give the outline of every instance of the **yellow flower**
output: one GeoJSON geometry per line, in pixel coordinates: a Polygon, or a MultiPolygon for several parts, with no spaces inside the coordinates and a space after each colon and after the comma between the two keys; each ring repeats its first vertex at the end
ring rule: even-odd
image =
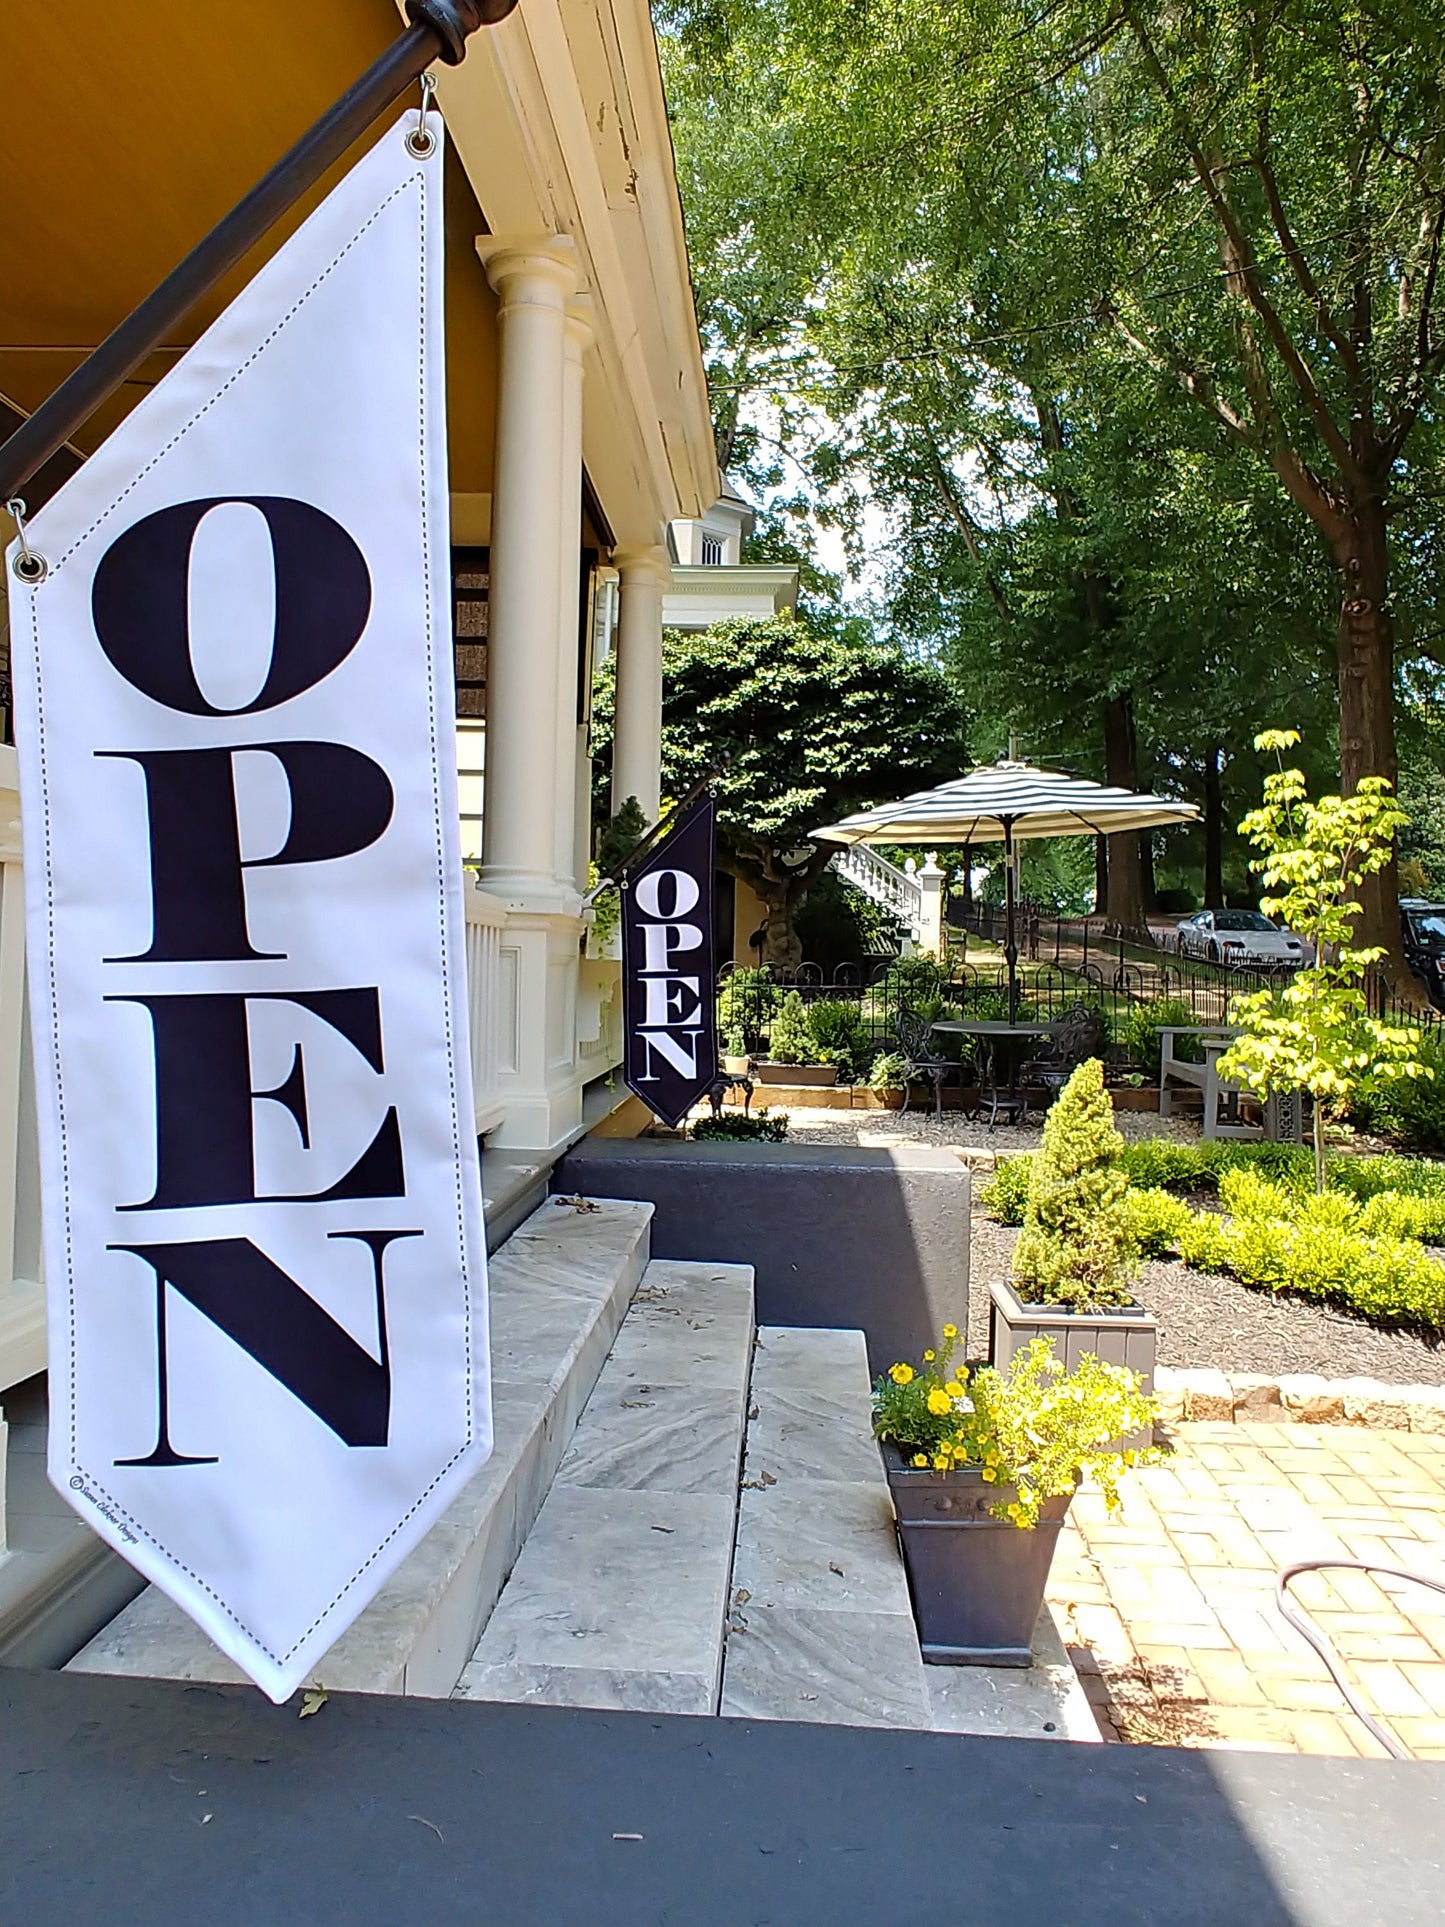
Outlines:
{"type": "Polygon", "coordinates": [[[928,1464],[927,1454],[919,1453],[914,1456],[911,1462],[914,1468],[926,1469],[928,1464]]]}
{"type": "Polygon", "coordinates": [[[928,1409],[932,1414],[941,1416],[948,1414],[951,1409],[951,1400],[945,1391],[936,1388],[928,1393],[927,1401],[928,1409]]]}
{"type": "Polygon", "coordinates": [[[942,1334],[945,1340],[956,1340],[959,1334],[957,1326],[952,1324],[947,1324],[943,1326],[942,1334]]]}
{"type": "Polygon", "coordinates": [[[945,1385],[944,1390],[950,1398],[958,1398],[963,1396],[963,1385],[955,1380],[949,1382],[945,1385]]]}
{"type": "Polygon", "coordinates": [[[996,1482],[996,1471],[991,1467],[985,1466],[982,1471],[982,1479],[986,1482],[996,1482]]]}
{"type": "Polygon", "coordinates": [[[905,1363],[896,1363],[890,1370],[889,1375],[898,1386],[905,1386],[911,1382],[915,1375],[913,1368],[905,1363]]]}
{"type": "Polygon", "coordinates": [[[941,1454],[935,1456],[933,1463],[934,1469],[941,1472],[949,1469],[949,1461],[946,1455],[941,1454]]]}
{"type": "Polygon", "coordinates": [[[934,1362],[936,1355],[933,1349],[924,1350],[923,1356],[924,1362],[934,1362]]]}

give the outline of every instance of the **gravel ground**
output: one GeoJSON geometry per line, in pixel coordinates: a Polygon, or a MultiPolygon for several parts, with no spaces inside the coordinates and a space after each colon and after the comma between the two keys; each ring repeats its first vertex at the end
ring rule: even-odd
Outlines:
{"type": "MultiPolygon", "coordinates": [[[[1143,1267],[1135,1294],[1159,1319],[1159,1363],[1180,1368],[1212,1367],[1226,1371],[1316,1373],[1327,1377],[1368,1376],[1388,1383],[1445,1384],[1445,1348],[1414,1334],[1381,1329],[1328,1307],[1248,1288],[1231,1279],[1195,1271],[1176,1262],[1151,1261],[1143,1267]]],[[[940,1129],[931,1115],[798,1109],[789,1109],[791,1141],[887,1147],[905,1143],[986,1148],[1002,1154],[1038,1148],[1042,1126],[999,1126],[994,1133],[947,1112],[940,1129]]],[[[977,1358],[987,1353],[987,1284],[1007,1276],[1017,1232],[974,1210],[968,1352],[977,1358]]],[[[1121,1113],[1116,1120],[1123,1135],[1197,1137],[1199,1127],[1185,1120],[1162,1121],[1153,1113],[1121,1113]]]]}

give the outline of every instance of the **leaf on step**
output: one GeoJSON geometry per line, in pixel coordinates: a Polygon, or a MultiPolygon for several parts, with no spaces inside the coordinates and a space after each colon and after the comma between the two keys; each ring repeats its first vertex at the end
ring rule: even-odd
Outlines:
{"type": "Polygon", "coordinates": [[[322,1687],[306,1688],[303,1694],[303,1701],[297,1718],[307,1718],[315,1715],[326,1705],[329,1696],[322,1687]]]}
{"type": "Polygon", "coordinates": [[[761,1474],[761,1482],[764,1487],[770,1486],[777,1483],[776,1477],[765,1470],[761,1474]]]}
{"type": "Polygon", "coordinates": [[[601,1208],[600,1204],[579,1195],[570,1197],[559,1195],[553,1199],[556,1205],[569,1207],[579,1212],[598,1212],[601,1208]]]}
{"type": "Polygon", "coordinates": [[[649,1528],[655,1532],[663,1533],[671,1535],[676,1529],[654,1524],[649,1528]]]}
{"type": "Polygon", "coordinates": [[[830,1571],[839,1576],[846,1576],[843,1567],[835,1561],[829,1561],[829,1567],[830,1571]]]}
{"type": "Polygon", "coordinates": [[[733,1603],[735,1608],[742,1608],[751,1598],[750,1590],[746,1588],[738,1588],[735,1593],[733,1603]]]}

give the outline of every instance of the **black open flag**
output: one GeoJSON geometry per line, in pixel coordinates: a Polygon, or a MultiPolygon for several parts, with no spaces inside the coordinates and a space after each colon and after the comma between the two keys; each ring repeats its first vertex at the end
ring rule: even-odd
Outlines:
{"type": "Polygon", "coordinates": [[[663,1122],[676,1127],[714,1080],[718,1070],[714,988],[716,973],[713,906],[715,802],[707,793],[685,811],[674,828],[622,882],[622,916],[625,1037],[624,1078],[628,1086],[663,1122]]]}

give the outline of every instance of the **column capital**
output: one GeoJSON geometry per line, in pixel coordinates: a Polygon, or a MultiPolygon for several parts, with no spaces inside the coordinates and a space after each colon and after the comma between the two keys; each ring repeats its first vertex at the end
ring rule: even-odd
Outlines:
{"type": "Polygon", "coordinates": [[[590,295],[578,292],[568,297],[565,309],[564,343],[569,361],[580,362],[595,338],[596,305],[590,295]]]}
{"type": "Polygon", "coordinates": [[[622,547],[614,550],[612,560],[623,586],[652,582],[661,587],[669,586],[671,579],[671,564],[666,548],[659,544],[622,547]]]}
{"type": "Polygon", "coordinates": [[[561,309],[578,286],[578,259],[576,245],[570,235],[536,233],[519,235],[489,235],[477,237],[475,246],[494,290],[501,296],[503,308],[528,303],[561,309]]]}

